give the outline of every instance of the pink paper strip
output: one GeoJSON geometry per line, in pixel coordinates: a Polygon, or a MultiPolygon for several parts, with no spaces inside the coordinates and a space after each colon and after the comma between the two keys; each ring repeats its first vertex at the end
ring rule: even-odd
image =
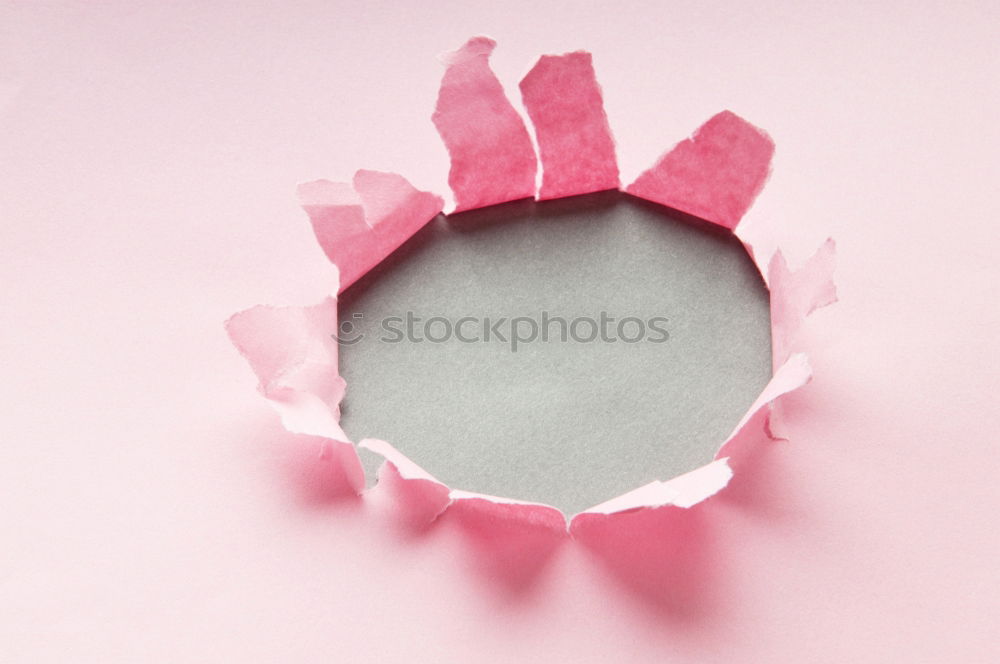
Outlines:
{"type": "Polygon", "coordinates": [[[524,104],[535,129],[543,171],[539,199],[550,199],[618,188],[620,184],[613,137],[603,105],[601,90],[596,78],[590,53],[580,51],[558,56],[544,55],[519,84],[524,104]]]}
{"type": "Polygon", "coordinates": [[[734,229],[762,189],[769,174],[774,145],[767,133],[728,111],[723,111],[713,117],[698,129],[693,136],[679,143],[627,188],[628,193],[687,213],[730,229],[734,229]]]}
{"type": "Polygon", "coordinates": [[[457,212],[534,196],[537,161],[530,137],[522,119],[507,98],[499,81],[490,68],[488,59],[497,42],[485,37],[475,37],[445,59],[446,69],[432,119],[447,148],[451,158],[449,184],[454,193],[457,212]]]}
{"type": "Polygon", "coordinates": [[[298,191],[300,202],[310,218],[317,240],[329,259],[336,264],[340,273],[340,293],[396,249],[442,210],[444,201],[437,195],[417,190],[401,175],[359,169],[350,185],[321,180],[300,185],[298,191]]]}

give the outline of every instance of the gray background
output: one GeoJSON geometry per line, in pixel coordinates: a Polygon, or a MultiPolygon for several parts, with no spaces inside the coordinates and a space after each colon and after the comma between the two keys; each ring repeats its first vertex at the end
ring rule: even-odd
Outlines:
{"type": "MultiPolygon", "coordinates": [[[[706,463],[770,377],[770,333],[767,291],[752,261],[730,233],[615,191],[591,195],[540,203],[523,201],[436,219],[340,297],[340,318],[357,324],[349,336],[365,335],[358,342],[341,347],[341,371],[348,384],[341,423],[352,438],[384,438],[450,487],[548,503],[572,514],[655,479],[666,479],[706,463]],[[670,338],[666,343],[535,342],[511,351],[509,343],[385,343],[381,320],[390,316],[440,316],[539,317],[543,310],[570,320],[573,316],[666,317],[670,338]]],[[[365,456],[369,472],[378,461],[365,456]]]]}

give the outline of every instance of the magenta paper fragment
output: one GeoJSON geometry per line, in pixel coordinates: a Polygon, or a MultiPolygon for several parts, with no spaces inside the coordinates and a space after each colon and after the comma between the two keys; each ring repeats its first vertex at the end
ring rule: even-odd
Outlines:
{"type": "Polygon", "coordinates": [[[524,104],[535,129],[543,172],[539,199],[544,200],[618,188],[620,184],[613,137],[603,105],[601,90],[596,78],[590,53],[580,51],[559,56],[544,55],[519,84],[524,104]]]}
{"type": "Polygon", "coordinates": [[[837,301],[836,288],[833,279],[835,256],[835,242],[829,238],[804,265],[794,272],[790,270],[780,249],[773,255],[768,268],[768,283],[770,294],[773,363],[776,367],[785,361],[795,350],[797,338],[807,316],[817,309],[837,301]]]}
{"type": "Polygon", "coordinates": [[[495,41],[486,37],[475,37],[445,59],[446,69],[432,119],[451,157],[449,184],[454,193],[457,212],[534,196],[537,161],[531,139],[522,119],[506,97],[502,86],[489,66],[489,57],[496,45],[495,41]]]}
{"type": "Polygon", "coordinates": [[[309,217],[318,242],[329,259],[339,268],[341,292],[390,254],[443,209],[443,200],[437,195],[415,189],[406,179],[396,174],[359,169],[350,184],[320,180],[300,185],[298,191],[300,202],[309,217]]]}
{"type": "Polygon", "coordinates": [[[689,138],[681,142],[661,157],[653,167],[643,173],[626,189],[628,193],[675,209],[733,230],[762,189],[769,174],[774,145],[767,133],[728,111],[723,111],[710,119],[689,138]]]}

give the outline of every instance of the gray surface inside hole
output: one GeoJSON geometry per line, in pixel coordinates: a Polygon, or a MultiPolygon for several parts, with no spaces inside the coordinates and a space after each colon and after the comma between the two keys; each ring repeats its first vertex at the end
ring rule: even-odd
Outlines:
{"type": "MultiPolygon", "coordinates": [[[[340,366],[348,387],[342,407],[342,426],[353,439],[383,438],[450,487],[545,503],[573,514],[657,479],[668,479],[706,463],[770,378],[770,327],[767,291],[752,260],[731,233],[618,192],[603,193],[539,203],[523,201],[436,219],[340,296],[341,338],[357,340],[340,348],[340,366]],[[526,317],[539,321],[543,311],[570,321],[575,317],[664,317],[667,342],[562,342],[560,324],[552,324],[549,342],[524,343],[513,353],[509,342],[397,342],[384,326],[390,317],[419,316],[415,331],[422,337],[426,319],[526,317]]],[[[481,325],[465,323],[465,337],[482,336],[481,325]]],[[[379,461],[364,454],[366,470],[372,478],[379,461]]],[[[445,325],[438,320],[430,328],[432,337],[444,336],[445,325]]],[[[590,326],[580,323],[577,337],[587,337],[590,326]]],[[[630,322],[625,334],[636,336],[639,325],[630,322]]]]}

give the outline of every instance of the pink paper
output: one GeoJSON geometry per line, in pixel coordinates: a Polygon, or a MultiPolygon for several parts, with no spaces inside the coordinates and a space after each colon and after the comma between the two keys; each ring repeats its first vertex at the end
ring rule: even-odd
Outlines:
{"type": "Polygon", "coordinates": [[[320,459],[329,470],[324,481],[346,486],[357,493],[364,488],[364,473],[355,449],[339,425],[339,404],[344,395],[345,383],[338,373],[337,343],[331,339],[329,329],[336,329],[337,319],[336,298],[329,297],[316,305],[305,307],[280,307],[258,306],[233,315],[226,323],[226,330],[232,342],[247,361],[258,379],[258,388],[279,414],[284,428],[296,435],[294,441],[315,443],[320,459]]]}
{"type": "Polygon", "coordinates": [[[580,51],[559,56],[544,55],[520,83],[523,101],[535,129],[543,170],[542,183],[538,198],[544,200],[619,188],[619,178],[614,141],[605,111],[600,87],[596,79],[590,53],[580,51]]]}
{"type": "MultiPolygon", "coordinates": [[[[834,246],[829,241],[804,268],[791,273],[778,251],[767,274],[771,290],[775,372],[773,378],[720,448],[713,462],[676,478],[652,482],[579,514],[570,521],[555,507],[447,487],[385,441],[367,438],[360,445],[384,458],[375,495],[390,496],[408,523],[426,526],[454,508],[474,530],[501,523],[531,530],[575,534],[582,523],[608,523],[635,511],[688,510],[726,488],[734,474],[729,456],[772,438],[770,419],[775,402],[807,383],[812,373],[805,355],[791,353],[802,322],[814,309],[836,300],[832,279],[834,246]]],[[[451,182],[460,211],[533,195],[536,160],[526,130],[487,63],[496,42],[479,36],[448,57],[434,121],[452,156],[451,182]]],[[[337,373],[336,346],[330,335],[336,328],[336,302],[331,297],[315,308],[256,308],[233,317],[228,325],[231,337],[257,372],[264,393],[280,411],[287,428],[347,441],[337,422],[344,385],[337,373]]],[[[526,105],[536,126],[546,168],[541,197],[561,197],[618,185],[614,147],[589,54],[577,51],[565,56],[543,56],[520,84],[526,105]]],[[[630,193],[734,229],[768,177],[773,145],[765,133],[725,111],[708,120],[693,137],[678,144],[628,188],[630,193]]],[[[351,185],[320,181],[300,186],[299,193],[323,249],[338,266],[345,287],[377,264],[441,210],[441,198],[415,189],[399,175],[359,170],[351,185]]],[[[744,240],[758,266],[763,258],[744,240]]]]}
{"type": "Polygon", "coordinates": [[[451,158],[449,184],[454,193],[457,212],[535,196],[537,161],[532,142],[522,119],[506,97],[502,86],[489,66],[489,57],[496,45],[495,41],[486,37],[474,37],[458,50],[445,57],[446,70],[432,119],[446,146],[451,158]]]}
{"type": "Polygon", "coordinates": [[[317,240],[329,259],[336,264],[340,273],[340,291],[344,290],[391,253],[442,210],[443,202],[439,196],[415,189],[405,178],[396,174],[359,169],[350,184],[320,180],[300,185],[298,191],[300,202],[310,218],[317,240]]]}
{"type": "Polygon", "coordinates": [[[429,662],[489,664],[1000,664],[997,513],[999,465],[1000,196],[1000,86],[997,79],[999,3],[607,2],[438,2],[8,2],[0,4],[0,267],[4,287],[0,349],[4,373],[0,659],[12,663],[117,662],[429,662]],[[360,165],[401,173],[415,185],[448,196],[446,154],[429,120],[441,73],[434,54],[462,43],[471,30],[490,30],[500,44],[491,61],[517,109],[516,84],[542,54],[591,49],[614,133],[624,186],[715,111],[727,106],[768,131],[777,143],[773,177],[739,225],[768,223],[793,272],[832,233],[837,243],[836,284],[841,302],[811,315],[795,346],[808,352],[815,379],[781,407],[775,428],[791,427],[790,443],[763,443],[722,492],[689,509],[638,510],[566,543],[530,589],[513,596],[491,574],[488,549],[470,545],[449,511],[419,537],[396,536],[373,508],[374,490],[360,499],[304,498],[285,456],[316,465],[317,442],[283,454],[280,420],[256,390],[257,380],[221,329],[228,315],[256,304],[315,303],[337,288],[322,276],[330,270],[294,197],[294,183],[324,177],[349,181],[360,165]],[[692,107],[710,109],[674,134],[663,132],[663,119],[692,107]]]}
{"type": "Polygon", "coordinates": [[[722,458],[667,481],[655,481],[589,509],[574,517],[573,524],[591,514],[608,515],[640,509],[650,509],[668,506],[688,508],[706,499],[724,488],[732,477],[732,471],[729,467],[726,459],[722,458]]]}
{"type": "Polygon", "coordinates": [[[473,495],[455,496],[462,492],[452,492],[453,501],[441,518],[443,527],[455,526],[464,536],[469,546],[472,566],[478,569],[478,574],[516,597],[536,586],[535,582],[554,557],[554,553],[568,541],[564,517],[557,509],[537,506],[533,509],[525,505],[473,495]]]}
{"type": "Polygon", "coordinates": [[[418,529],[425,527],[434,521],[450,504],[450,489],[440,482],[386,442],[378,439],[362,439],[359,446],[382,456],[384,461],[378,472],[377,492],[387,496],[392,500],[397,517],[409,527],[418,529]]]}
{"type": "Polygon", "coordinates": [[[691,508],[726,488],[735,473],[729,462],[729,456],[737,451],[744,452],[750,446],[773,438],[770,428],[771,408],[778,400],[808,383],[812,374],[806,357],[798,353],[780,367],[716,454],[715,460],[699,468],[667,481],[655,481],[578,514],[570,521],[570,532],[575,536],[596,521],[605,523],[608,518],[641,510],[691,508]]]}
{"type": "Polygon", "coordinates": [[[386,488],[400,501],[409,521],[433,521],[447,509],[461,503],[465,512],[487,511],[491,520],[504,519],[563,531],[566,522],[563,514],[556,508],[546,505],[449,488],[399,451],[386,441],[375,439],[364,439],[358,445],[381,456],[385,461],[379,471],[379,488],[386,479],[386,488]]]}
{"type": "Polygon", "coordinates": [[[661,157],[654,166],[643,173],[627,188],[627,192],[731,229],[735,228],[762,189],[769,174],[774,145],[766,133],[729,111],[723,111],[713,117],[698,129],[693,136],[681,142],[661,157]]]}
{"type": "Polygon", "coordinates": [[[802,267],[795,271],[790,271],[784,256],[779,249],[770,260],[768,271],[768,280],[771,297],[772,341],[772,356],[775,366],[783,363],[796,348],[799,332],[806,318],[817,309],[838,301],[833,278],[835,243],[829,238],[802,267]]]}
{"type": "Polygon", "coordinates": [[[279,413],[286,428],[292,432],[321,436],[343,441],[349,440],[339,426],[339,404],[344,395],[345,383],[338,373],[338,347],[330,332],[337,329],[337,304],[335,298],[329,297],[318,304],[307,307],[275,307],[260,305],[234,315],[226,322],[226,329],[232,342],[250,365],[259,381],[258,388],[279,413]]]}
{"type": "Polygon", "coordinates": [[[283,447],[286,455],[282,461],[290,480],[294,483],[301,497],[308,505],[323,506],[336,502],[347,496],[356,497],[363,492],[365,485],[365,475],[356,448],[348,442],[284,431],[275,437],[274,444],[283,447]]]}
{"type": "Polygon", "coordinates": [[[771,426],[771,415],[773,407],[782,398],[807,384],[812,379],[812,370],[805,355],[800,353],[788,358],[776,371],[764,389],[722,445],[717,453],[716,458],[728,458],[756,443],[775,438],[771,426]]]}

